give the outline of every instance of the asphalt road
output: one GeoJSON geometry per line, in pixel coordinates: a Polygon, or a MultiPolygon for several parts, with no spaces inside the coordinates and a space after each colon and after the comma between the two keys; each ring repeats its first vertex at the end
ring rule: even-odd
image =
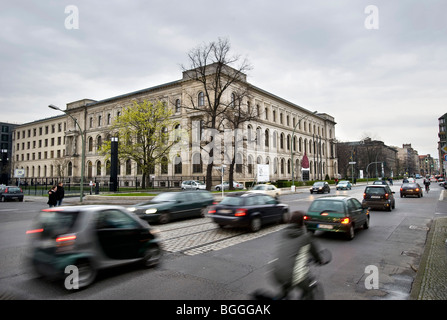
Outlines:
{"type": "MultiPolygon", "coordinates": [[[[250,299],[250,293],[260,288],[273,292],[276,288],[269,279],[269,267],[273,259],[278,232],[284,225],[269,226],[254,234],[235,229],[219,229],[207,218],[187,220],[159,226],[165,252],[162,264],[154,269],[144,270],[134,266],[128,266],[101,272],[96,282],[89,288],[77,291],[66,291],[60,283],[48,282],[35,276],[24,261],[27,240],[25,233],[37,211],[47,206],[44,202],[0,203],[0,295],[23,299],[106,299],[197,300],[241,300],[250,299]]],[[[391,212],[381,211],[372,211],[370,229],[358,230],[353,241],[346,241],[343,235],[317,232],[313,238],[332,252],[333,258],[330,264],[315,269],[324,287],[327,299],[408,299],[424,247],[429,225],[435,215],[445,214],[436,209],[441,189],[432,183],[432,190],[422,198],[399,198],[399,183],[391,188],[396,192],[396,209],[391,212]],[[367,289],[371,267],[378,271],[377,288],[367,289]]],[[[306,210],[313,200],[320,196],[303,191],[293,195],[282,195],[281,201],[288,204],[292,210],[306,210]]],[[[364,186],[358,186],[349,191],[338,191],[332,190],[331,194],[348,194],[361,200],[364,186]]]]}

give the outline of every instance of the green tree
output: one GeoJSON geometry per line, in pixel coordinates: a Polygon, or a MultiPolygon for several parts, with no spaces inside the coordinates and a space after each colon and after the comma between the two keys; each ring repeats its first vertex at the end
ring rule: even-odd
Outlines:
{"type": "MultiPolygon", "coordinates": [[[[114,136],[118,137],[119,142],[118,151],[119,160],[126,161],[130,159],[136,162],[138,167],[138,171],[142,173],[143,177],[142,182],[142,187],[145,188],[149,181],[150,174],[154,174],[156,165],[166,165],[169,161],[168,155],[171,148],[177,141],[174,139],[169,139],[169,133],[176,124],[171,118],[173,112],[168,108],[164,102],[160,101],[153,103],[145,100],[145,101],[138,103],[134,101],[132,105],[124,108],[120,116],[112,123],[112,131],[114,136]]],[[[110,156],[111,145],[111,141],[105,141],[101,148],[102,154],[110,156]]]]}

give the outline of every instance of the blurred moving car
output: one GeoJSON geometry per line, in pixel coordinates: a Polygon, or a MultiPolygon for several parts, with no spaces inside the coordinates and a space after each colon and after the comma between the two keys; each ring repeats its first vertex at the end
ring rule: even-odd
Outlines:
{"type": "Polygon", "coordinates": [[[405,197],[408,195],[414,195],[420,198],[421,197],[423,197],[423,190],[421,186],[417,183],[405,183],[401,186],[400,191],[400,198],[405,197]]]}
{"type": "Polygon", "coordinates": [[[332,232],[344,232],[349,240],[353,239],[355,235],[355,229],[363,227],[365,229],[369,229],[370,217],[368,208],[363,208],[360,202],[356,198],[345,196],[328,196],[319,198],[313,201],[308,210],[304,218],[304,222],[307,230],[314,232],[318,230],[332,232]]]}
{"type": "Polygon", "coordinates": [[[192,189],[195,190],[204,190],[206,189],[206,185],[203,182],[195,180],[186,180],[188,181],[183,181],[181,185],[181,189],[184,190],[192,189]]]}
{"type": "Polygon", "coordinates": [[[394,191],[392,191],[388,185],[372,185],[366,187],[364,192],[362,204],[363,208],[369,208],[367,207],[376,208],[381,208],[386,209],[390,211],[395,208],[395,204],[394,191]]]}
{"type": "Polygon", "coordinates": [[[7,186],[3,185],[1,186],[0,187],[0,201],[3,202],[13,200],[17,200],[21,202],[22,202],[24,198],[24,194],[21,188],[16,186],[7,186]]]}
{"type": "Polygon", "coordinates": [[[28,259],[36,272],[51,279],[61,279],[67,276],[64,269],[68,266],[76,266],[78,271],[78,283],[72,283],[80,288],[90,285],[95,279],[98,270],[110,267],[139,262],[145,267],[153,267],[159,263],[162,253],[156,233],[150,226],[123,207],[115,206],[89,205],[91,206],[82,206],[59,207],[42,210],[34,219],[31,229],[26,232],[29,237],[29,255],[28,259]]]}
{"type": "Polygon", "coordinates": [[[340,180],[336,186],[336,190],[351,190],[352,186],[350,182],[347,180],[342,180],[341,182],[340,180]]]}
{"type": "Polygon", "coordinates": [[[236,227],[248,227],[250,231],[255,232],[261,229],[262,225],[275,222],[286,223],[289,219],[289,209],[288,205],[279,203],[276,199],[264,194],[250,193],[230,193],[218,204],[210,207],[208,213],[212,220],[221,227],[227,226],[236,227]]]}
{"type": "Polygon", "coordinates": [[[315,182],[311,188],[310,189],[310,193],[313,194],[314,192],[319,193],[323,193],[327,192],[330,193],[330,188],[329,184],[325,181],[318,181],[320,182],[315,182]]]}
{"type": "MultiPolygon", "coordinates": [[[[238,189],[242,190],[244,188],[243,184],[235,181],[233,181],[233,185],[234,189],[238,189]]],[[[224,190],[229,190],[229,182],[224,180],[223,185],[224,190]]],[[[217,191],[221,191],[222,189],[222,183],[217,185],[216,184],[215,189],[217,191]]]]}
{"type": "Polygon", "coordinates": [[[373,183],[373,185],[384,185],[388,186],[389,184],[384,180],[375,180],[373,183]]]}
{"type": "Polygon", "coordinates": [[[194,217],[204,217],[207,211],[207,207],[215,202],[211,192],[199,190],[201,191],[168,192],[161,193],[149,201],[143,202],[127,208],[142,219],[152,223],[159,223],[163,224],[175,220],[194,217]]]}
{"type": "Polygon", "coordinates": [[[281,195],[281,189],[277,188],[273,185],[269,184],[259,184],[255,186],[252,189],[246,192],[253,193],[261,193],[266,194],[278,200],[280,195],[281,195]]]}

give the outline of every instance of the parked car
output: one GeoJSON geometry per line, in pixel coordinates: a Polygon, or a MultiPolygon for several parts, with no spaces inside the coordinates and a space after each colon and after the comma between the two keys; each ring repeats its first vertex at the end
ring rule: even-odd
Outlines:
{"type": "Polygon", "coordinates": [[[92,283],[100,269],[132,263],[140,263],[145,267],[153,267],[159,263],[162,253],[157,235],[153,228],[123,207],[115,206],[90,205],[88,206],[81,206],[59,207],[42,210],[35,218],[30,229],[26,232],[29,238],[28,260],[37,273],[51,279],[61,279],[67,276],[64,269],[68,266],[76,266],[78,271],[78,288],[86,287],[92,283]]]}
{"type": "Polygon", "coordinates": [[[175,220],[194,217],[204,217],[207,211],[207,207],[213,203],[214,199],[211,193],[207,191],[186,191],[182,192],[167,192],[161,193],[149,201],[143,202],[127,208],[142,219],[152,223],[159,223],[163,224],[175,220]]]}
{"type": "Polygon", "coordinates": [[[405,183],[401,186],[400,191],[400,198],[405,197],[408,195],[414,195],[420,198],[421,197],[423,197],[423,190],[421,186],[417,183],[405,183]]]}
{"type": "Polygon", "coordinates": [[[348,239],[353,239],[355,235],[355,229],[360,228],[369,229],[370,218],[369,209],[363,208],[360,202],[355,198],[347,196],[326,196],[314,200],[310,206],[304,218],[304,222],[307,230],[314,232],[318,230],[332,232],[340,232],[345,233],[348,239]]]}
{"type": "Polygon", "coordinates": [[[347,180],[342,180],[341,182],[340,180],[336,186],[336,190],[351,190],[352,186],[350,182],[347,180]]]}
{"type": "Polygon", "coordinates": [[[386,209],[390,211],[395,208],[395,204],[394,191],[392,191],[388,185],[372,185],[366,187],[364,192],[362,204],[363,208],[369,208],[367,207],[376,208],[381,208],[386,209]]]}
{"type": "Polygon", "coordinates": [[[324,181],[318,181],[320,182],[315,182],[311,188],[310,189],[310,193],[313,194],[314,192],[319,193],[323,193],[327,192],[330,193],[330,187],[328,183],[324,181]]]}
{"type": "Polygon", "coordinates": [[[13,200],[23,201],[24,197],[24,194],[21,188],[16,186],[7,186],[3,185],[1,186],[0,187],[0,201],[3,202],[13,200]]]}
{"type": "MultiPolygon", "coordinates": [[[[243,184],[235,181],[233,181],[233,185],[234,189],[240,189],[240,190],[244,188],[243,184]]],[[[224,190],[229,190],[229,182],[224,180],[223,185],[224,190]]],[[[215,189],[217,191],[221,191],[222,189],[222,183],[217,185],[216,184],[215,189]]]]}
{"type": "Polygon", "coordinates": [[[289,209],[288,205],[279,203],[278,201],[268,195],[255,193],[230,193],[218,204],[210,207],[208,213],[212,220],[221,227],[227,226],[236,227],[244,227],[249,228],[251,232],[256,232],[261,229],[262,225],[277,222],[286,223],[289,219],[289,209]]]}
{"type": "Polygon", "coordinates": [[[261,193],[266,194],[276,199],[279,199],[279,197],[281,194],[281,189],[277,188],[273,185],[269,184],[259,184],[255,186],[252,189],[246,192],[253,193],[261,193]]]}
{"type": "Polygon", "coordinates": [[[203,182],[195,180],[186,180],[188,181],[183,181],[181,185],[181,189],[184,190],[192,189],[193,190],[204,190],[206,189],[206,185],[203,182]]]}

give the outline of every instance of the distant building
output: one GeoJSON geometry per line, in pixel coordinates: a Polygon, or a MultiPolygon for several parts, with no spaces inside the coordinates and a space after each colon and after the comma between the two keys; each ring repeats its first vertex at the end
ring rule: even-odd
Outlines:
{"type": "Polygon", "coordinates": [[[398,156],[397,168],[398,174],[402,176],[405,175],[409,176],[413,176],[417,174],[421,174],[420,169],[420,161],[418,153],[415,149],[413,149],[411,144],[403,144],[401,148],[395,147],[398,152],[397,156],[398,156]]]}
{"type": "Polygon", "coordinates": [[[419,157],[420,173],[422,176],[439,174],[438,173],[438,169],[436,168],[435,159],[429,154],[425,155],[420,155],[419,157]]]}
{"type": "Polygon", "coordinates": [[[439,131],[438,135],[439,139],[438,145],[439,165],[439,170],[441,174],[446,175],[447,166],[447,162],[445,158],[447,154],[447,152],[442,148],[447,147],[446,129],[447,125],[447,113],[439,118],[438,117],[439,125],[439,131]]]}
{"type": "Polygon", "coordinates": [[[339,166],[338,170],[342,177],[352,178],[352,172],[354,172],[355,179],[361,177],[361,171],[364,177],[392,177],[397,175],[397,165],[396,161],[397,157],[397,152],[396,148],[385,145],[382,141],[373,140],[370,138],[363,139],[365,140],[350,142],[341,142],[337,143],[337,154],[339,162],[339,166]],[[383,172],[382,169],[382,162],[383,164],[383,172]],[[354,162],[356,164],[349,164],[354,162]]]}
{"type": "Polygon", "coordinates": [[[12,142],[12,134],[14,129],[17,125],[15,124],[0,122],[0,126],[1,130],[0,135],[0,184],[8,184],[11,177],[11,171],[12,165],[11,167],[12,149],[13,151],[12,142]]]}

